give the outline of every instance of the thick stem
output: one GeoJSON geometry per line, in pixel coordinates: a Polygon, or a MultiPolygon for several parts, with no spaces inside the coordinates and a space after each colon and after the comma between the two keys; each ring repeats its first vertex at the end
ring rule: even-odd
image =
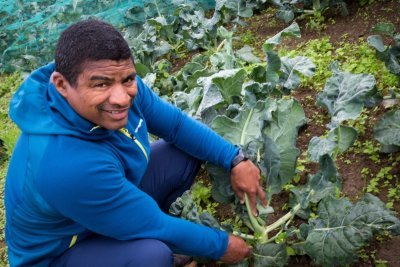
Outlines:
{"type": "Polygon", "coordinates": [[[254,215],[253,216],[252,211],[251,209],[249,200],[247,195],[245,192],[245,202],[246,208],[249,218],[254,230],[254,232],[261,234],[263,234],[265,231],[264,227],[261,226],[258,222],[254,215]]]}
{"type": "Polygon", "coordinates": [[[338,143],[336,148],[332,156],[333,160],[335,160],[340,151],[340,146],[339,146],[341,139],[341,135],[340,124],[337,128],[337,143],[338,143]]]}
{"type": "Polygon", "coordinates": [[[267,236],[269,232],[270,232],[284,224],[289,220],[290,220],[294,217],[296,213],[301,207],[300,203],[299,205],[298,203],[293,209],[278,220],[273,223],[265,228],[263,235],[267,236]]]}
{"type": "Polygon", "coordinates": [[[265,240],[261,240],[260,243],[269,243],[273,241],[277,238],[279,237],[279,235],[283,232],[282,228],[276,235],[270,238],[265,240]]]}
{"type": "Polygon", "coordinates": [[[159,17],[162,17],[161,13],[158,6],[157,1],[154,1],[154,3],[156,7],[157,12],[159,17]]]}
{"type": "Polygon", "coordinates": [[[226,40],[224,39],[218,46],[216,50],[216,52],[219,52],[225,44],[226,40]]]}
{"type": "Polygon", "coordinates": [[[256,238],[255,236],[247,234],[241,233],[237,231],[233,231],[232,234],[236,236],[240,237],[246,240],[255,240],[256,238]]]}

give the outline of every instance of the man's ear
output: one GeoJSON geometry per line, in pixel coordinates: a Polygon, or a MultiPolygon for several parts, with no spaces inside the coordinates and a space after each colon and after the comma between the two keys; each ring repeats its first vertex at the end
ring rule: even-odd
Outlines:
{"type": "Polygon", "coordinates": [[[61,73],[57,72],[53,72],[51,76],[51,81],[54,85],[58,92],[65,98],[67,97],[68,92],[68,88],[71,87],[68,81],[67,80],[61,73]]]}

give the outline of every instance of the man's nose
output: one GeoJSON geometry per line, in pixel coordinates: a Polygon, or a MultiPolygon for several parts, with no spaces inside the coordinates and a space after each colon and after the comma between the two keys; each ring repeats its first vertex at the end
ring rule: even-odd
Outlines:
{"type": "Polygon", "coordinates": [[[121,84],[115,84],[111,90],[109,98],[109,103],[112,104],[121,106],[125,106],[129,105],[132,98],[129,88],[127,88],[121,84]]]}

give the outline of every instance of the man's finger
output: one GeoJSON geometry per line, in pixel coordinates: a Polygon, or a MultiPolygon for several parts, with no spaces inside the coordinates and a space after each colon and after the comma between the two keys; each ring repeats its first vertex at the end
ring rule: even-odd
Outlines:
{"type": "Polygon", "coordinates": [[[239,198],[240,202],[240,204],[244,204],[245,202],[244,198],[244,194],[243,191],[237,191],[236,194],[239,198]]]}
{"type": "Polygon", "coordinates": [[[259,186],[257,192],[257,194],[263,206],[266,207],[268,206],[268,202],[267,201],[265,192],[262,187],[263,186],[259,186]]]}
{"type": "Polygon", "coordinates": [[[256,206],[257,204],[256,198],[256,194],[249,194],[249,200],[251,209],[254,216],[258,216],[258,211],[256,206]]]}

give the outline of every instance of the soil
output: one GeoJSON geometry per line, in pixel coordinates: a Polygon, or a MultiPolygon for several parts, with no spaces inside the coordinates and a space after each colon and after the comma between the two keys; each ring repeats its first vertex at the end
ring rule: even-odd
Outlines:
{"type": "MultiPolygon", "coordinates": [[[[372,4],[362,7],[355,1],[348,4],[349,16],[343,16],[333,13],[325,15],[325,29],[321,31],[310,29],[307,24],[308,20],[298,21],[302,35],[301,39],[292,39],[284,40],[282,45],[288,50],[308,41],[328,36],[332,44],[337,46],[344,41],[352,43],[358,42],[360,38],[365,40],[371,34],[371,29],[377,22],[393,22],[400,33],[400,0],[375,0],[372,4]]],[[[342,155],[336,163],[343,180],[343,195],[354,201],[363,195],[368,182],[368,178],[362,178],[361,171],[365,167],[375,174],[384,166],[390,166],[394,162],[388,154],[379,153],[379,162],[373,160],[366,154],[356,153],[352,149],[342,155]]],[[[317,92],[308,88],[301,88],[294,92],[294,97],[301,102],[309,122],[300,130],[297,142],[297,146],[302,152],[306,151],[310,140],[312,136],[322,136],[326,130],[325,126],[329,121],[329,116],[325,110],[315,105],[317,92]]],[[[380,262],[387,264],[381,266],[400,267],[400,236],[383,239],[375,239],[365,248],[359,261],[351,266],[371,267],[380,262]]],[[[265,40],[283,29],[287,25],[283,22],[276,20],[275,12],[261,11],[246,21],[246,26],[238,30],[242,32],[251,33],[256,43],[255,47],[260,47],[265,40]]],[[[362,143],[367,140],[373,140],[373,125],[386,112],[381,105],[378,109],[370,111],[364,133],[357,139],[362,143]]],[[[288,266],[315,266],[308,256],[291,257],[288,266]]],[[[288,200],[288,196],[285,192],[273,197],[270,204],[274,207],[282,207],[288,200]]],[[[305,180],[306,175],[317,173],[318,164],[308,163],[300,183],[305,180]]],[[[224,218],[231,216],[232,212],[228,206],[222,204],[218,210],[219,217],[224,218]]],[[[387,190],[381,190],[375,193],[382,201],[386,202],[387,190]]],[[[391,173],[400,178],[400,166],[394,166],[391,173]]],[[[393,207],[394,211],[400,214],[400,203],[396,202],[393,207]]],[[[278,208],[274,218],[279,218],[285,213],[278,208]]],[[[400,154],[395,152],[395,156],[400,154]]]]}

